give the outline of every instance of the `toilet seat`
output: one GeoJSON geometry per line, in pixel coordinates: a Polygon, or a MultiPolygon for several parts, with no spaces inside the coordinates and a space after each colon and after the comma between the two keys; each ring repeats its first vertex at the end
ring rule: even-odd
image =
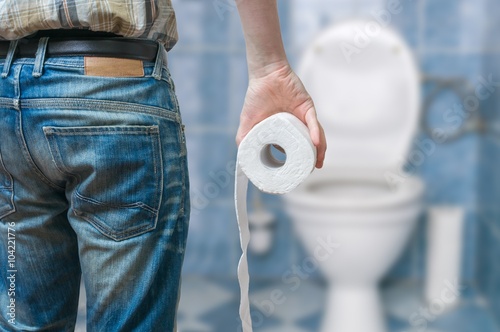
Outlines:
{"type": "Polygon", "coordinates": [[[420,94],[419,87],[419,74],[410,50],[399,36],[390,29],[379,27],[378,31],[373,29],[375,21],[354,20],[336,24],[320,35],[304,53],[298,72],[306,88],[314,100],[318,115],[325,130],[328,146],[325,165],[346,168],[362,166],[375,169],[394,169],[403,164],[407,156],[419,123],[420,94]],[[353,53],[346,55],[346,49],[353,53]]]}
{"type": "Polygon", "coordinates": [[[408,175],[400,183],[392,187],[386,181],[383,171],[362,169],[353,170],[325,168],[314,172],[306,182],[287,195],[287,200],[290,204],[307,206],[312,209],[323,210],[334,210],[338,211],[345,210],[351,212],[367,212],[412,204],[421,199],[424,188],[423,182],[417,177],[408,175]]]}

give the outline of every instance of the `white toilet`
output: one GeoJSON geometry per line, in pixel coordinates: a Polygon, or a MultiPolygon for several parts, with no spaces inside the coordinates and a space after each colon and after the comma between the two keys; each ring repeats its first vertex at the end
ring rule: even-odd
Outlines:
{"type": "Polygon", "coordinates": [[[424,185],[419,178],[401,172],[401,167],[409,154],[418,125],[420,91],[418,70],[410,50],[399,36],[390,29],[373,26],[374,21],[355,20],[334,25],[319,36],[305,52],[298,73],[312,96],[327,137],[328,149],[324,168],[313,172],[309,179],[295,190],[283,197],[297,234],[311,257],[315,259],[329,284],[328,295],[321,332],[386,332],[383,310],[379,295],[378,283],[402,253],[419,216],[424,185]]]}

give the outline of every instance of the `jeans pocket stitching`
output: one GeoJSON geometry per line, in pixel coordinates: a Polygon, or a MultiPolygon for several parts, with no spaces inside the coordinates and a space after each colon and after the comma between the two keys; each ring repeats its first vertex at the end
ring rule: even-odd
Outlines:
{"type": "Polygon", "coordinates": [[[108,237],[117,242],[125,240],[146,233],[155,229],[157,225],[158,215],[155,216],[153,223],[130,229],[126,231],[117,232],[110,228],[104,226],[102,222],[94,217],[82,211],[75,209],[75,214],[90,223],[104,235],[108,237]]]}
{"type": "Polygon", "coordinates": [[[97,205],[115,208],[118,209],[136,208],[140,208],[149,212],[152,214],[156,215],[158,214],[158,210],[142,202],[131,203],[127,204],[114,204],[101,202],[81,194],[77,189],[74,194],[77,198],[90,203],[97,205]]]}

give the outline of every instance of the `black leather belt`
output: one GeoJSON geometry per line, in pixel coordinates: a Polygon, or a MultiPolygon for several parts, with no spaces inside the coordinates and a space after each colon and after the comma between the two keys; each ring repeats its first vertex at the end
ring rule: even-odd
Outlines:
{"type": "MultiPolygon", "coordinates": [[[[155,61],[159,44],[153,41],[144,39],[135,39],[116,37],[118,38],[86,38],[66,39],[50,38],[48,42],[46,57],[69,56],[82,56],[113,57],[135,59],[146,61],[155,61]]],[[[31,58],[35,57],[38,46],[39,39],[20,39],[15,56],[17,58],[31,58]]],[[[8,52],[10,42],[5,41],[0,41],[0,58],[5,58],[8,52]]]]}

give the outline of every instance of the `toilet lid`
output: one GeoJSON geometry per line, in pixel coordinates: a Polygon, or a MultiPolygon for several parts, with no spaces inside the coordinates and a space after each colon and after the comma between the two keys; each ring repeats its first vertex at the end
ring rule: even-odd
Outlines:
{"type": "Polygon", "coordinates": [[[390,29],[382,27],[375,20],[369,21],[356,20],[344,22],[333,26],[320,35],[304,53],[298,73],[314,101],[321,122],[325,130],[328,146],[325,165],[329,166],[350,167],[391,168],[400,166],[405,161],[418,125],[420,102],[419,74],[411,52],[402,39],[390,29]]]}

